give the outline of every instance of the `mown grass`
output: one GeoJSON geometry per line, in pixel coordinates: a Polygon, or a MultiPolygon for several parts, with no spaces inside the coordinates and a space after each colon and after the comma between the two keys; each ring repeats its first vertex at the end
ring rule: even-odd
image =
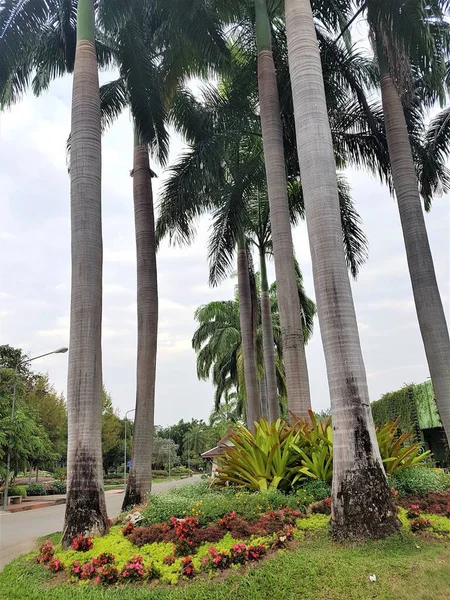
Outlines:
{"type": "Polygon", "coordinates": [[[450,600],[450,542],[429,540],[406,533],[384,541],[367,543],[357,547],[346,547],[335,545],[328,538],[324,528],[296,541],[296,549],[281,551],[254,567],[215,579],[201,578],[179,586],[152,588],[135,584],[105,589],[98,585],[80,586],[61,582],[35,562],[36,552],[17,559],[0,573],[0,600],[10,600],[144,600],[214,600],[237,598],[244,600],[277,599],[288,600],[450,600]],[[371,582],[369,577],[376,574],[377,582],[371,582]]]}

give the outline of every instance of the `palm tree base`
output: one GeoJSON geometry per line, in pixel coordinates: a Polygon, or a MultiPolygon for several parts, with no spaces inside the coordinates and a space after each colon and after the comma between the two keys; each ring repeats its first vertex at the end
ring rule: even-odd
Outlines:
{"type": "Polygon", "coordinates": [[[123,503],[122,504],[122,512],[134,506],[139,505],[145,502],[146,498],[146,494],[142,494],[137,485],[136,477],[130,471],[123,503]]]}
{"type": "Polygon", "coordinates": [[[397,533],[401,525],[397,513],[390,488],[383,469],[380,465],[374,462],[373,464],[357,470],[348,472],[333,491],[333,498],[331,528],[331,536],[337,541],[349,540],[354,541],[369,539],[381,539],[397,533]]]}

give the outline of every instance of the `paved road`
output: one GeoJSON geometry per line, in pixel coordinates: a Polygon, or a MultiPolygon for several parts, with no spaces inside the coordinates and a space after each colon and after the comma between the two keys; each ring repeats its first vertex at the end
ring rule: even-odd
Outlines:
{"type": "MultiPolygon", "coordinates": [[[[19,555],[32,550],[36,547],[36,539],[54,532],[62,530],[65,510],[65,505],[56,505],[50,507],[14,513],[0,513],[0,571],[9,562],[19,555]]],[[[115,491],[106,492],[107,509],[109,517],[115,517],[120,513],[123,497],[123,491],[119,492],[115,491]]],[[[152,492],[157,493],[164,492],[172,488],[181,486],[199,481],[200,475],[184,479],[158,483],[153,485],[152,492]]]]}

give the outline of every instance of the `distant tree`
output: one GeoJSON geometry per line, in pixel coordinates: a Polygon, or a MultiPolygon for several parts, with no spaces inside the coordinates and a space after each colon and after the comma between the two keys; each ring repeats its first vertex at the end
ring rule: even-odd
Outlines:
{"type": "MultiPolygon", "coordinates": [[[[116,469],[121,464],[123,459],[124,427],[124,423],[113,408],[112,397],[103,386],[102,405],[102,445],[103,467],[106,474],[112,469],[116,469]]],[[[129,436],[129,445],[131,442],[131,436],[129,436]]],[[[127,453],[129,452],[127,447],[127,453]]]]}

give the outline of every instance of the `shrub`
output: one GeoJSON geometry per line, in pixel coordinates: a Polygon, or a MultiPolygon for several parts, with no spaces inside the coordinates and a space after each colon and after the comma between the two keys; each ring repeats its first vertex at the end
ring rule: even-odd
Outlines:
{"type": "Polygon", "coordinates": [[[71,546],[75,550],[81,552],[86,552],[92,549],[93,545],[92,538],[88,536],[84,537],[82,534],[78,534],[73,540],[71,546]]]}
{"type": "Polygon", "coordinates": [[[51,572],[56,573],[64,570],[65,566],[60,559],[54,559],[48,563],[47,567],[51,572]]]}
{"type": "Polygon", "coordinates": [[[55,553],[55,548],[50,540],[46,540],[42,546],[40,547],[38,556],[37,561],[42,564],[47,564],[52,561],[55,553]]]}
{"type": "Polygon", "coordinates": [[[161,573],[159,569],[152,563],[151,563],[147,569],[147,577],[149,580],[158,579],[161,577],[161,573]]]}
{"type": "Polygon", "coordinates": [[[65,467],[58,467],[54,469],[53,473],[53,477],[58,480],[65,481],[67,477],[67,468],[65,467]]]}
{"type": "Polygon", "coordinates": [[[169,566],[173,565],[176,559],[176,558],[173,554],[165,557],[164,556],[163,562],[164,564],[169,566]]]}
{"type": "Polygon", "coordinates": [[[415,494],[424,495],[430,492],[441,492],[450,489],[450,476],[445,474],[441,471],[426,467],[417,466],[408,468],[401,471],[390,476],[390,485],[399,491],[399,496],[403,496],[409,494],[415,494]]]}
{"type": "Polygon", "coordinates": [[[420,517],[415,519],[410,522],[411,531],[414,532],[421,531],[431,527],[432,525],[431,521],[429,519],[425,518],[420,518],[420,517]]]}
{"type": "Polygon", "coordinates": [[[82,564],[78,561],[76,561],[72,564],[71,571],[72,575],[79,579],[83,581],[93,579],[96,575],[96,569],[92,562],[86,562],[82,564]]]}
{"type": "Polygon", "coordinates": [[[141,555],[134,555],[131,559],[122,569],[120,576],[123,581],[138,581],[143,579],[145,572],[143,564],[143,559],[141,555]]]}
{"type": "Polygon", "coordinates": [[[323,500],[318,502],[316,502],[311,504],[310,509],[311,513],[315,514],[319,514],[330,515],[331,513],[331,498],[327,498],[323,500]]]}
{"type": "Polygon", "coordinates": [[[411,437],[413,433],[409,432],[398,435],[398,425],[400,417],[395,420],[391,420],[381,427],[376,430],[378,443],[382,460],[386,473],[389,475],[395,472],[399,472],[410,467],[422,465],[430,460],[431,451],[424,452],[421,444],[417,442],[405,444],[411,437]]]}
{"type": "Polygon", "coordinates": [[[285,525],[282,530],[277,532],[275,540],[272,545],[272,549],[277,549],[285,547],[288,541],[292,540],[294,536],[294,529],[293,525],[285,525]]]}
{"type": "Polygon", "coordinates": [[[230,559],[232,564],[236,564],[241,565],[245,563],[246,557],[246,544],[242,543],[237,543],[231,547],[230,552],[230,559]]]}
{"type": "Polygon", "coordinates": [[[9,486],[8,489],[8,497],[15,496],[20,496],[24,499],[27,495],[27,490],[26,486],[14,485],[16,486],[9,486]]]}
{"type": "Polygon", "coordinates": [[[119,578],[119,573],[118,569],[114,565],[107,563],[102,566],[98,567],[96,571],[96,575],[95,579],[97,583],[101,583],[105,585],[109,585],[113,584],[117,582],[119,578]]]}
{"type": "Polygon", "coordinates": [[[446,492],[433,492],[423,495],[409,495],[397,499],[397,503],[404,508],[407,509],[412,505],[417,505],[422,512],[445,516],[446,516],[450,505],[450,490],[446,492]]]}
{"type": "Polygon", "coordinates": [[[46,495],[46,491],[45,486],[41,483],[31,483],[26,486],[26,495],[29,496],[37,496],[46,495]]]}
{"type": "Polygon", "coordinates": [[[102,567],[108,564],[113,564],[115,560],[115,556],[113,554],[107,553],[102,553],[97,557],[92,559],[92,562],[96,568],[98,567],[102,567]]]}
{"type": "Polygon", "coordinates": [[[251,490],[281,489],[286,490],[290,489],[292,482],[299,473],[300,469],[300,464],[295,444],[298,440],[300,434],[285,421],[279,418],[275,423],[269,423],[264,418],[255,424],[255,431],[253,435],[244,425],[238,425],[230,438],[233,444],[225,450],[225,455],[219,458],[219,465],[217,481],[224,484],[234,483],[251,490]]]}
{"type": "Polygon", "coordinates": [[[163,478],[168,476],[168,471],[164,470],[152,470],[152,477],[157,478],[163,478]]]}
{"type": "Polygon", "coordinates": [[[166,523],[158,523],[160,524],[155,524],[148,527],[141,527],[135,528],[129,536],[131,542],[141,548],[143,545],[163,541],[168,541],[166,538],[169,529],[166,523]]]}
{"type": "MultiPolygon", "coordinates": [[[[53,494],[65,494],[67,490],[67,486],[65,482],[66,481],[53,481],[49,486],[53,494]]],[[[48,490],[47,493],[49,493],[48,490]]]]}
{"type": "Polygon", "coordinates": [[[182,560],[181,565],[181,571],[182,575],[188,578],[193,578],[195,575],[195,567],[190,556],[187,556],[182,560]]]}
{"type": "Polygon", "coordinates": [[[128,524],[124,526],[121,530],[123,535],[126,537],[131,535],[135,530],[133,523],[129,522],[128,524]]]}
{"type": "Polygon", "coordinates": [[[300,486],[297,490],[296,494],[303,505],[307,507],[313,502],[321,501],[331,496],[331,485],[324,481],[318,479],[316,480],[310,480],[300,486]]]}
{"type": "Polygon", "coordinates": [[[223,570],[229,567],[231,563],[231,558],[229,552],[225,550],[219,551],[214,546],[210,546],[208,550],[208,554],[202,560],[202,567],[208,570],[217,569],[223,570]]]}
{"type": "Polygon", "coordinates": [[[409,519],[417,519],[420,515],[420,506],[416,504],[414,504],[409,507],[406,513],[406,517],[409,519]]]}
{"type": "Polygon", "coordinates": [[[255,561],[260,560],[265,553],[266,553],[266,549],[264,545],[265,544],[260,544],[256,545],[248,546],[246,550],[246,553],[245,557],[247,561],[255,561]]]}

